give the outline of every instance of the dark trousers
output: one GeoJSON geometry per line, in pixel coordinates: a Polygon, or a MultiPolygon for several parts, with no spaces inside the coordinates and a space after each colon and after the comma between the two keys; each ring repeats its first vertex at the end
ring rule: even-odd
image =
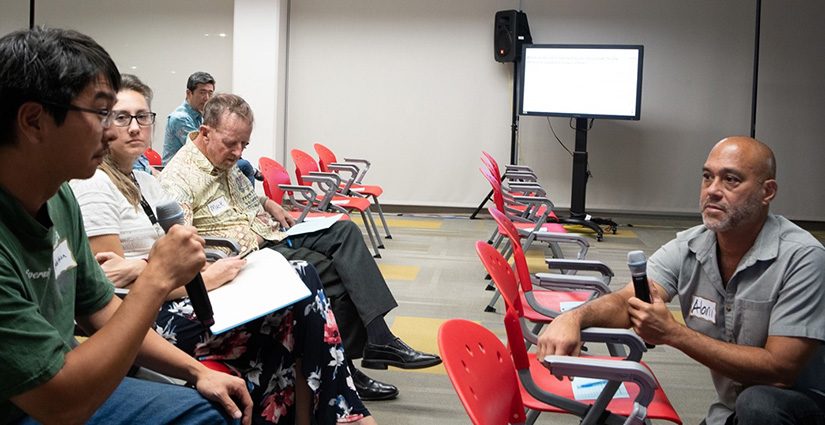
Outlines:
{"type": "Polygon", "coordinates": [[[339,221],[326,230],[297,236],[273,244],[269,243],[264,245],[277,251],[289,260],[304,260],[310,262],[316,269],[321,279],[326,294],[330,301],[339,326],[347,356],[351,358],[361,358],[366,342],[366,333],[364,325],[392,310],[397,304],[383,277],[365,243],[361,232],[355,223],[348,221],[339,221]]]}
{"type": "MultiPolygon", "coordinates": [[[[803,391],[760,385],[747,388],[737,397],[734,414],[727,420],[726,425],[789,425],[793,424],[802,425],[825,425],[825,397],[809,391],[803,391]]],[[[706,424],[703,420],[702,425],[706,424]]]]}

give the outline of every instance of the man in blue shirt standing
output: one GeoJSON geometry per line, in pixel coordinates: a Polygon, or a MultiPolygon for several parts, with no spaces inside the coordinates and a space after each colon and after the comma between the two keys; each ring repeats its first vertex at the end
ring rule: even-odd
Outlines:
{"type": "Polygon", "coordinates": [[[212,97],[215,87],[215,79],[207,72],[196,72],[188,77],[185,101],[169,115],[165,132],[163,152],[163,162],[165,166],[183,145],[189,132],[198,130],[203,121],[202,112],[207,101],[212,97]]]}

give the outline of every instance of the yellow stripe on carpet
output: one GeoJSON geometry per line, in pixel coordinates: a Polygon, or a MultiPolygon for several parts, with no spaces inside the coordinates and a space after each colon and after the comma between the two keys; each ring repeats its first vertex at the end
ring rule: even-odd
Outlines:
{"type": "MultiPolygon", "coordinates": [[[[544,252],[539,250],[531,250],[526,251],[525,256],[528,266],[529,271],[532,273],[548,273],[550,272],[545,261],[548,255],[544,252]]],[[[512,259],[511,262],[512,265],[512,259]]]]}
{"type": "MultiPolygon", "coordinates": [[[[625,227],[619,227],[615,235],[611,232],[606,231],[603,227],[603,235],[606,237],[635,238],[638,238],[634,231],[629,229],[625,227]]],[[[564,227],[569,233],[583,234],[585,235],[590,234],[595,236],[595,232],[590,228],[579,225],[572,224],[570,225],[564,225],[564,227]]]]}
{"type": "MultiPolygon", "coordinates": [[[[391,328],[392,332],[413,348],[428,353],[438,353],[437,335],[439,327],[447,320],[441,319],[412,317],[402,316],[397,316],[394,321],[391,328]]],[[[433,374],[447,374],[443,365],[439,365],[432,367],[423,369],[411,370],[405,370],[391,367],[392,370],[410,372],[415,372],[433,374]]]]}
{"type": "MultiPolygon", "coordinates": [[[[405,228],[422,229],[437,230],[441,228],[443,220],[439,219],[387,219],[387,224],[390,228],[391,233],[393,228],[405,228]]],[[[351,215],[351,220],[357,224],[363,225],[363,221],[359,215],[351,215]]],[[[383,228],[379,218],[375,214],[373,218],[382,233],[383,232],[383,228]]]]}
{"type": "Polygon", "coordinates": [[[390,280],[398,280],[411,281],[415,280],[420,269],[418,266],[405,266],[393,265],[377,264],[380,270],[385,279],[390,280]]]}

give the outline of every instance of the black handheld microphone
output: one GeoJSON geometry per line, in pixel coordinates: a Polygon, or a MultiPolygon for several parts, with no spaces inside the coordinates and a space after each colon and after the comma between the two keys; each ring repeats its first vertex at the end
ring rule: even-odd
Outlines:
{"type": "MultiPolygon", "coordinates": [[[[185,287],[196,316],[207,327],[214,325],[213,311],[211,303],[209,299],[207,291],[199,271],[194,278],[185,287]]],[[[169,201],[158,205],[156,209],[158,222],[166,233],[175,224],[184,225],[183,212],[179,204],[175,201],[169,201]]]]}
{"type": "MultiPolygon", "coordinates": [[[[647,276],[646,271],[647,261],[644,252],[640,250],[628,252],[628,266],[630,270],[634,287],[636,297],[643,301],[651,303],[647,276]]],[[[647,348],[654,348],[654,345],[648,344],[646,343],[647,348]]]]}
{"type": "Polygon", "coordinates": [[[630,270],[635,291],[635,296],[640,299],[648,303],[651,302],[649,293],[649,289],[646,271],[647,262],[644,252],[640,250],[628,252],[628,266],[630,270]]]}

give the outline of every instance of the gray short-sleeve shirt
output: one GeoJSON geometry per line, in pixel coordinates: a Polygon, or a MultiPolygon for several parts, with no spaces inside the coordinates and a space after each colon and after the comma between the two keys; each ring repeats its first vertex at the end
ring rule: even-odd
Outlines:
{"type": "MultiPolygon", "coordinates": [[[[764,347],[768,335],[811,338],[825,342],[825,248],[809,233],[782,217],[769,214],[766,222],[752,247],[744,256],[727,286],[723,285],[717,262],[717,245],[715,233],[700,225],[682,232],[651,256],[648,268],[648,276],[664,288],[671,297],[678,295],[682,314],[688,327],[714,339],[747,346],[764,347]]],[[[719,400],[710,407],[707,420],[708,425],[723,424],[726,417],[732,412],[737,395],[743,390],[743,385],[710,370],[719,400]]],[[[825,392],[825,350],[821,346],[816,355],[797,380],[795,387],[825,392]]]]}

